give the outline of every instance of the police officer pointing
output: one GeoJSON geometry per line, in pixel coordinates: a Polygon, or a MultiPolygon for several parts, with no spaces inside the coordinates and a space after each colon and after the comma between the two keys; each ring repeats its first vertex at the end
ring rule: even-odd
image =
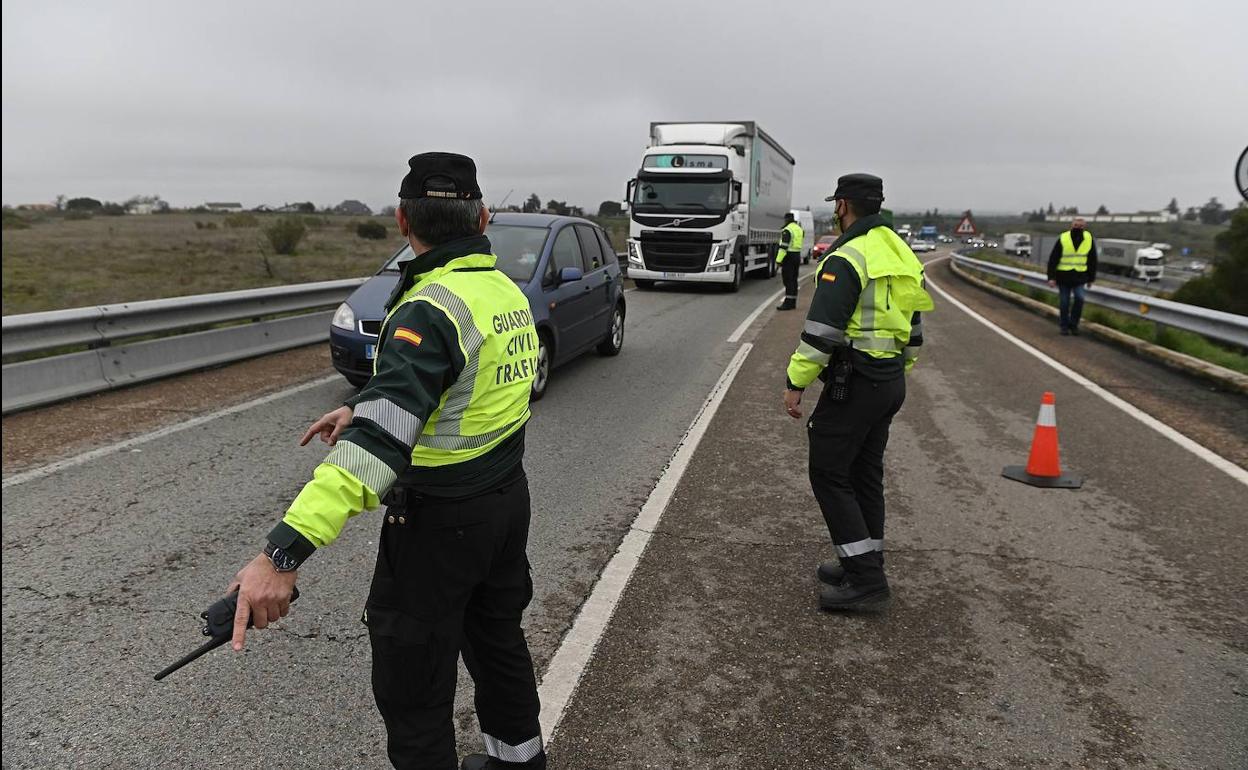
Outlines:
{"type": "Polygon", "coordinates": [[[528,301],[513,282],[495,268],[474,161],[460,154],[426,153],[412,157],[401,186],[397,220],[413,251],[386,306],[372,378],[359,394],[312,425],[302,443],[317,435],[333,448],[269,536],[266,552],[240,570],[233,585],[240,589],[233,648],[242,649],[249,611],[258,629],[287,614],[298,567],[317,550],[336,539],[349,517],[386,503],[375,570],[363,617],[372,643],[372,689],[387,731],[388,755],[395,768],[454,768],[457,762],[452,714],[460,653],[476,685],[476,708],[487,753],[468,756],[463,768],[545,768],[533,664],[519,621],[532,595],[526,548],[530,519],[529,491],[522,464],[536,337],[528,301]]]}
{"type": "Polygon", "coordinates": [[[784,401],[788,414],[800,419],[803,390],[819,377],[826,383],[807,425],[810,446],[809,469],[812,488],[834,543],[837,559],[822,562],[816,573],[821,584],[820,607],[831,610],[867,608],[884,603],[891,595],[884,572],[884,456],[890,425],[905,399],[905,375],[915,363],[922,336],[919,312],[934,307],[923,287],[923,267],[908,246],[879,215],[883,198],[882,179],[866,173],[842,176],[832,197],[841,233],[816,271],[815,291],[799,344],[789,363],[784,401]]]}
{"type": "Polygon", "coordinates": [[[794,215],[790,212],[785,214],[785,225],[780,234],[780,239],[776,262],[781,266],[782,278],[785,289],[785,297],[776,310],[791,310],[797,308],[798,280],[797,276],[801,259],[804,233],[800,225],[796,223],[794,215]]]}

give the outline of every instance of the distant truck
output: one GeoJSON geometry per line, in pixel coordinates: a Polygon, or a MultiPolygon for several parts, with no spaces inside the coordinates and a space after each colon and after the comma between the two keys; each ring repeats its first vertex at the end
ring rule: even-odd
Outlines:
{"type": "Polygon", "coordinates": [[[744,273],[755,272],[767,278],[775,275],[774,254],[786,213],[790,211],[795,160],[754,122],[718,123],[655,123],[650,124],[650,140],[635,178],[628,182],[627,197],[629,204],[628,273],[639,289],[651,289],[657,281],[707,282],[723,284],[729,291],[738,291],[744,273]]]}
{"type": "Polygon", "coordinates": [[[1002,248],[1005,253],[1017,256],[1023,256],[1030,257],[1032,253],[1032,247],[1030,235],[1025,233],[1007,233],[1003,236],[1002,243],[1002,248]]]}
{"type": "Polygon", "coordinates": [[[920,227],[919,234],[919,238],[926,241],[936,242],[938,235],[938,228],[934,225],[924,225],[920,227]]]}
{"type": "Polygon", "coordinates": [[[1095,241],[1098,255],[1098,269],[1148,281],[1161,280],[1164,274],[1165,254],[1150,242],[1133,240],[1102,238],[1095,241]]]}

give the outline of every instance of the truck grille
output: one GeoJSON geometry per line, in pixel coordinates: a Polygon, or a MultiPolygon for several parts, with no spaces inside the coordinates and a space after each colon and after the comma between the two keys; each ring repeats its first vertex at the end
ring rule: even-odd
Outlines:
{"type": "Polygon", "coordinates": [[[666,272],[704,272],[711,250],[712,242],[711,233],[641,232],[640,241],[642,256],[647,269],[666,272]]]}

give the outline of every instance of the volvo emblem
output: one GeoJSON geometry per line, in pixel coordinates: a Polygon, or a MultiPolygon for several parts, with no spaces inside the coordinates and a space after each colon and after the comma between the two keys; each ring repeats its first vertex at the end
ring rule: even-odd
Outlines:
{"type": "Polygon", "coordinates": [[[674,219],[665,226],[672,227],[680,227],[683,223],[694,221],[694,218],[690,217],[691,218],[678,218],[674,219]]]}

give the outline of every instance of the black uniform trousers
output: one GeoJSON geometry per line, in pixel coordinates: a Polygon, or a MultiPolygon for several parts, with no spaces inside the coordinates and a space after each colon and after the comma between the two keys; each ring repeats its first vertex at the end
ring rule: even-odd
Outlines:
{"type": "Polygon", "coordinates": [[[372,681],[374,695],[387,730],[389,758],[396,768],[457,768],[453,712],[460,652],[474,681],[476,711],[489,755],[544,768],[540,733],[538,697],[532,661],[521,626],[521,617],[533,594],[526,549],[530,518],[530,502],[527,479],[521,474],[504,487],[465,500],[447,501],[409,495],[386,508],[374,577],[363,620],[368,625],[373,656],[372,681]]]}
{"type": "Polygon", "coordinates": [[[785,260],[781,264],[781,275],[785,291],[785,303],[795,305],[798,295],[798,274],[801,261],[800,251],[791,251],[786,254],[785,260]]]}
{"type": "Polygon", "coordinates": [[[883,567],[883,547],[885,512],[883,459],[892,420],[901,407],[905,397],[905,377],[876,382],[855,372],[850,378],[848,399],[835,402],[828,397],[831,388],[825,388],[808,424],[810,448],[809,473],[813,492],[819,505],[848,580],[855,585],[876,586],[886,583],[883,567]]]}

